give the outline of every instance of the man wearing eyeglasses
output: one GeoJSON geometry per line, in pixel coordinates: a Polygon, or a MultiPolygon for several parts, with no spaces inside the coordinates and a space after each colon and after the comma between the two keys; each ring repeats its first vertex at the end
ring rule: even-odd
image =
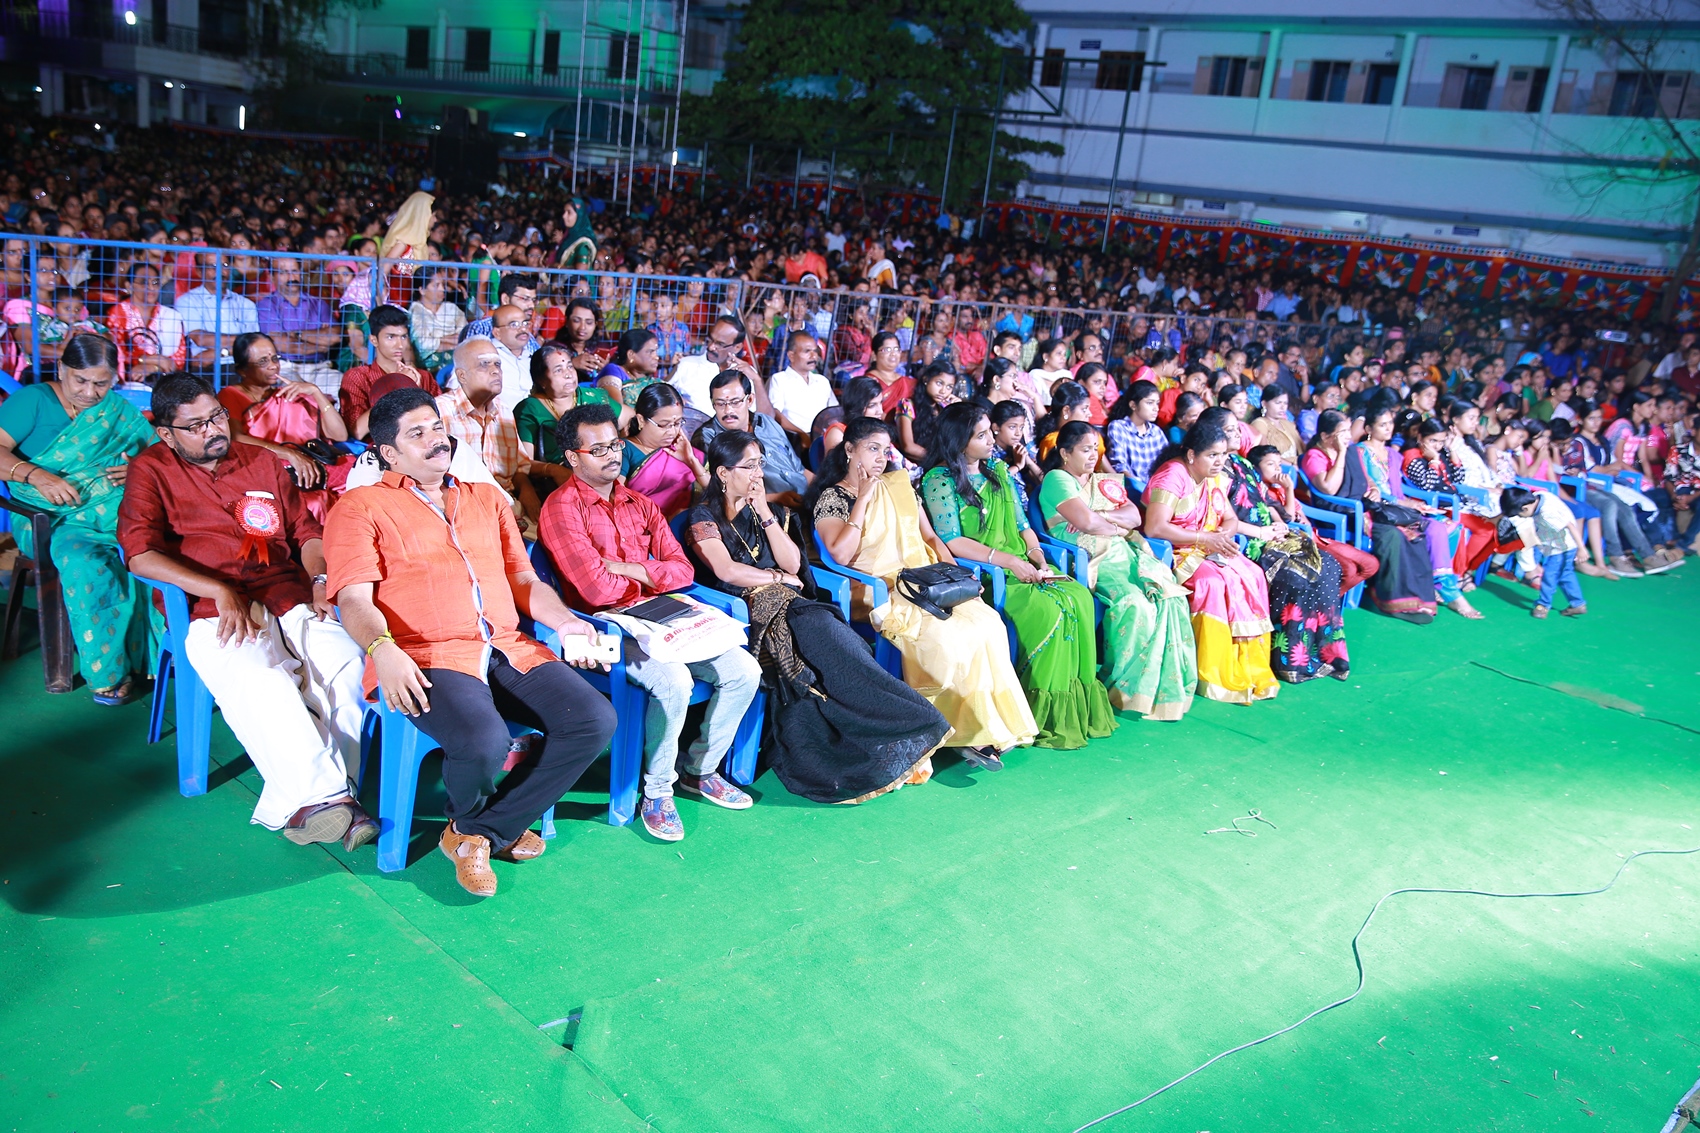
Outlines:
{"type": "Polygon", "coordinates": [[[362,653],[337,621],[326,591],[322,532],[277,456],[252,445],[233,441],[228,413],[202,378],[181,374],[161,377],[151,396],[155,429],[161,441],[130,461],[117,532],[132,574],[183,588],[193,603],[181,659],[201,677],[265,782],[251,820],[299,844],[340,841],[350,851],[376,837],[377,824],[361,810],[351,791],[346,767],[357,757],[364,706],[362,653]]]}
{"type": "MultiPolygon", "coordinates": [[[[743,324],[735,315],[721,314],[711,327],[702,354],[685,356],[679,360],[670,381],[681,396],[689,413],[695,414],[698,420],[712,415],[710,385],[718,374],[729,370],[742,373],[758,386],[761,380],[754,367],[738,355],[746,334],[743,324]]],[[[693,424],[687,419],[687,428],[693,424]]]]}
{"type": "Polygon", "coordinates": [[[716,435],[726,430],[739,430],[752,433],[762,442],[765,452],[764,479],[769,503],[793,508],[801,506],[801,498],[812,480],[812,474],[805,469],[783,428],[774,419],[756,411],[754,404],[754,386],[750,378],[739,370],[725,370],[714,378],[710,386],[710,404],[715,416],[700,427],[695,436],[695,445],[703,450],[716,435]]]}
{"type": "MultiPolygon", "coordinates": [[[[558,422],[556,435],[574,475],[544,502],[539,537],[555,563],[564,597],[577,609],[596,613],[687,587],[695,572],[655,502],[620,483],[624,445],[611,408],[589,403],[568,411],[558,422]]],[[[627,677],[651,693],[644,723],[645,762],[640,816],[649,834],[668,843],[685,837],[673,796],[675,787],[710,804],[736,810],[751,807],[751,797],[723,777],[718,770],[759,687],[762,671],[750,652],[741,645],[708,660],[688,664],[654,660],[629,638],[624,642],[627,677]],[[683,775],[678,770],[680,737],[697,678],[715,688],[699,733],[689,750],[683,775]]]]}

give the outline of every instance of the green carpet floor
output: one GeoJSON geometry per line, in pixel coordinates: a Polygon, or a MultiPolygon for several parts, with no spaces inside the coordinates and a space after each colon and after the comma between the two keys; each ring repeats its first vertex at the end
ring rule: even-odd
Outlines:
{"type": "MultiPolygon", "coordinates": [[[[441,789],[424,788],[412,867],[380,876],[371,856],[300,848],[247,823],[258,783],[222,723],[215,727],[213,790],[200,799],[178,797],[172,745],[144,746],[145,705],[114,711],[42,692],[37,654],[0,668],[0,813],[0,1130],[654,1130],[689,1133],[813,1130],[1070,1130],[1352,989],[1350,938],[1379,894],[1403,885],[1570,890],[1604,884],[1628,851],[1700,847],[1700,564],[1657,579],[1589,583],[1589,617],[1533,622],[1527,589],[1491,582],[1477,601],[1488,619],[1413,627],[1364,612],[1348,613],[1353,679],[1284,689],[1277,701],[1244,709],[1201,702],[1182,724],[1124,722],[1116,737],[1075,753],[1017,752],[997,776],[946,768],[929,784],[848,809],[795,800],[766,775],[754,811],[732,813],[681,803],[689,838],[667,847],[601,821],[603,765],[561,809],[561,834],[538,862],[498,866],[502,892],[481,903],[461,892],[434,846],[441,789]],[[1257,808],[1256,837],[1206,833],[1257,808]]],[[[1512,901],[1418,894],[1390,901],[1363,942],[1369,987],[1355,1003],[1227,1060],[1101,1130],[1656,1130],[1700,1071],[1700,856],[1641,859],[1602,897],[1512,901]]]]}

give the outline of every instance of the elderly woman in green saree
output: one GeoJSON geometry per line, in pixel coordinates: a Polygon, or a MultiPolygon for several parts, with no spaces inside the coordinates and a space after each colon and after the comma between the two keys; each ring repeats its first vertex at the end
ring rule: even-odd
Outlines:
{"type": "Polygon", "coordinates": [[[934,530],[955,557],[986,562],[1004,573],[1004,615],[1015,629],[1017,640],[1016,668],[1039,730],[1034,746],[1062,749],[1080,748],[1090,739],[1109,736],[1117,727],[1106,689],[1099,680],[1093,595],[1075,580],[1055,575],[1045,561],[1036,535],[1028,525],[1006,467],[993,457],[993,442],[988,414],[977,402],[957,402],[939,414],[928,455],[920,492],[934,530]]]}
{"type": "MultiPolygon", "coordinates": [[[[0,476],[10,482],[13,499],[53,515],[50,553],[61,580],[81,674],[100,705],[122,705],[138,695],[151,661],[152,615],[142,587],[133,581],[121,557],[115,534],[128,460],[157,439],[154,431],[137,409],[112,390],[119,360],[114,343],[94,335],[77,335],[65,345],[56,380],[24,387],[0,405],[0,476]]],[[[24,554],[36,555],[30,524],[13,514],[12,531],[24,554]]]]}

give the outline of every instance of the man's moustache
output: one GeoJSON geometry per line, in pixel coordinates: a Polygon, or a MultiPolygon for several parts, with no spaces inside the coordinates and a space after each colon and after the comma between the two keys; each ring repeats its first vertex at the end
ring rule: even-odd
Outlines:
{"type": "Polygon", "coordinates": [[[427,455],[427,459],[433,459],[440,455],[447,454],[452,452],[452,447],[446,443],[432,448],[427,455]]]}

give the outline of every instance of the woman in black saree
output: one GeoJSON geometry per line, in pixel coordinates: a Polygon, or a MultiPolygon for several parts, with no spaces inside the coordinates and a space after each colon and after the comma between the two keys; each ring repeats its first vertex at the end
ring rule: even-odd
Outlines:
{"type": "Polygon", "coordinates": [[[805,557],[770,510],[765,494],[762,445],[752,434],[734,430],[717,435],[706,451],[710,481],[701,501],[690,513],[687,540],[704,584],[744,598],[750,613],[749,647],[763,668],[764,687],[769,691],[773,767],[781,782],[794,794],[822,803],[854,803],[931,777],[931,755],[949,731],[949,725],[925,698],[876,664],[866,643],[844,622],[837,607],[816,600],[805,557]]]}

